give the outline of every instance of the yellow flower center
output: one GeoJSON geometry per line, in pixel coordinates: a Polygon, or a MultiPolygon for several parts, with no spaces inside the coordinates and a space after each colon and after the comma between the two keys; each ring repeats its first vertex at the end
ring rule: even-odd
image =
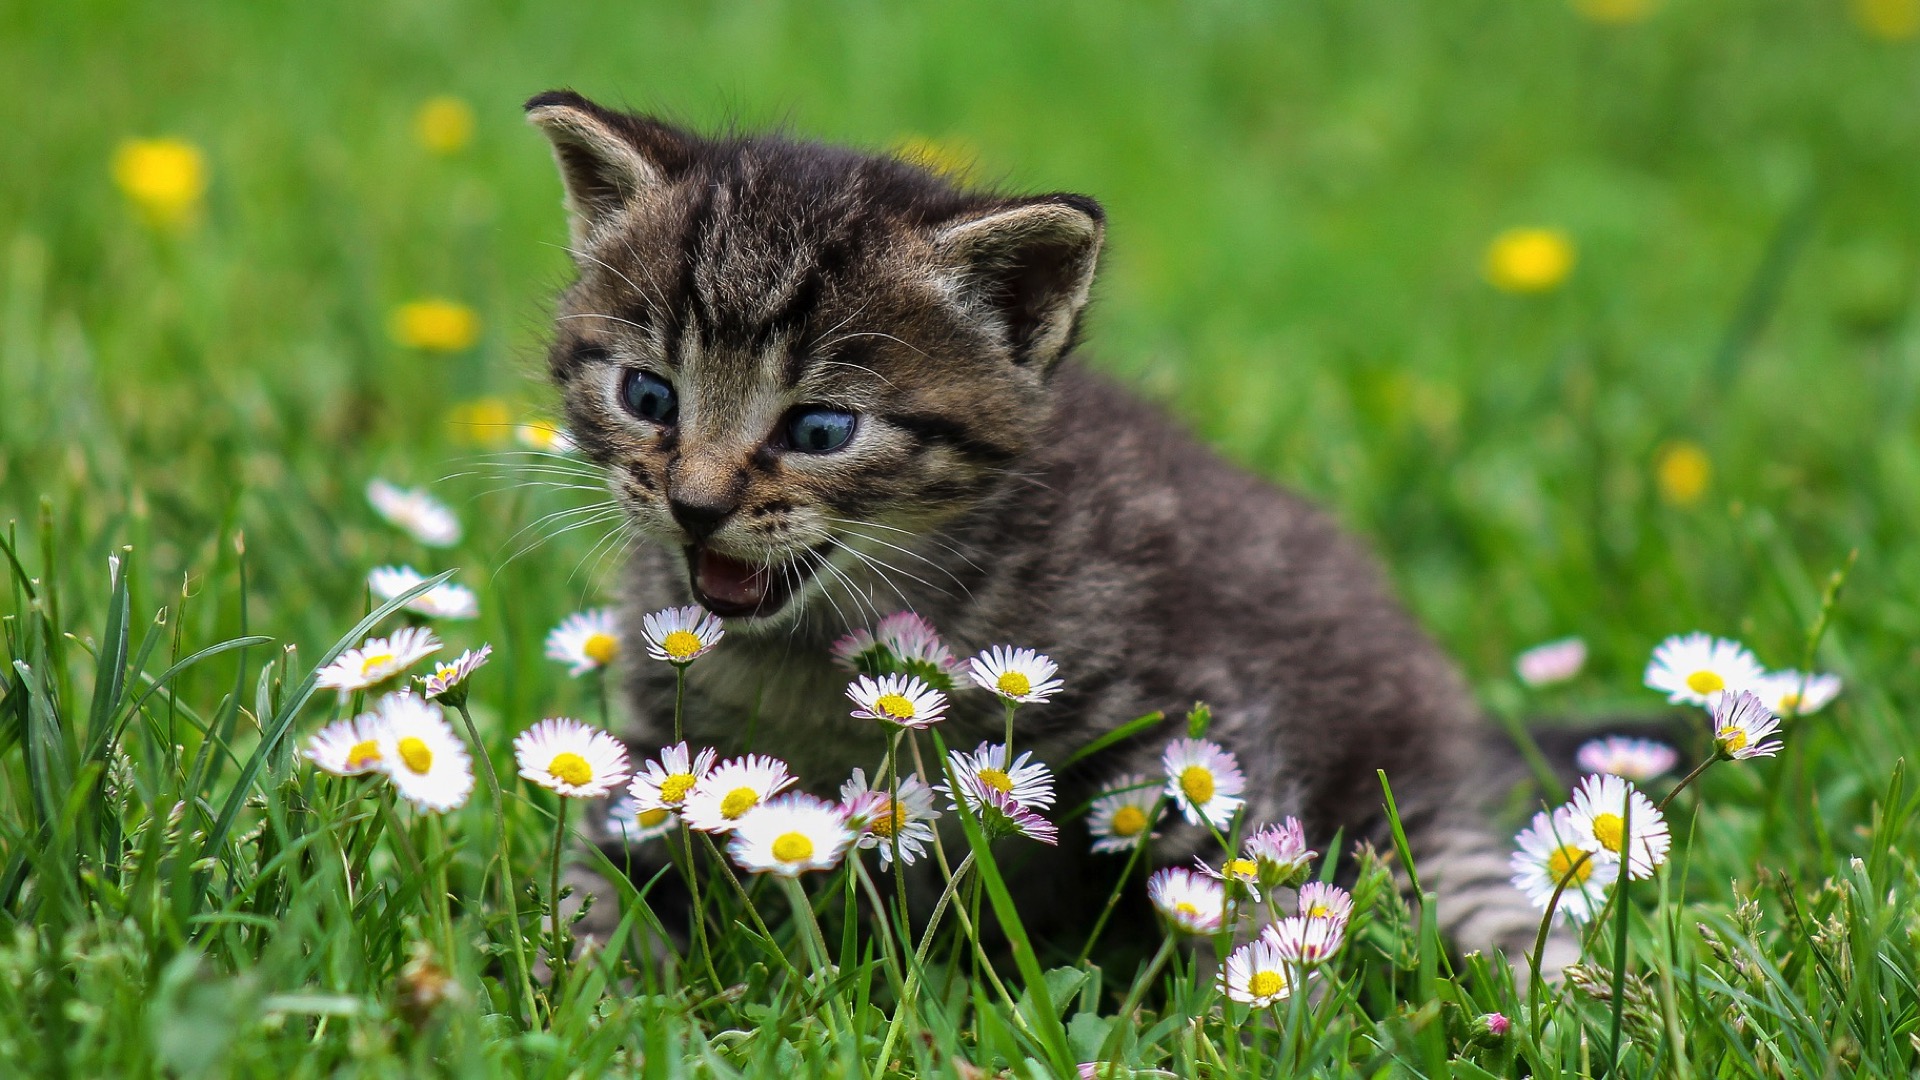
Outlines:
{"type": "Polygon", "coordinates": [[[687,630],[674,630],[666,635],[661,644],[662,649],[674,660],[683,661],[692,657],[700,651],[702,643],[699,637],[687,630]]]}
{"type": "Polygon", "coordinates": [[[361,668],[361,678],[370,678],[395,660],[394,653],[379,653],[365,656],[362,661],[361,668]]]}
{"type": "Polygon", "coordinates": [[[901,694],[889,693],[880,696],[875,703],[875,710],[894,720],[908,720],[914,718],[915,712],[913,702],[901,694]]]}
{"type": "Polygon", "coordinates": [[[790,832],[781,834],[773,843],[773,857],[785,863],[803,862],[813,857],[813,841],[807,838],[805,833],[790,832]]]}
{"type": "Polygon", "coordinates": [[[1327,918],[1332,916],[1332,909],[1323,903],[1317,902],[1310,905],[1304,916],[1310,919],[1317,918],[1327,918]]]}
{"type": "Polygon", "coordinates": [[[1222,868],[1223,874],[1228,877],[1247,879],[1254,879],[1257,875],[1257,866],[1254,861],[1242,858],[1227,861],[1222,868]]]}
{"type": "Polygon", "coordinates": [[[570,785],[577,786],[586,784],[593,779],[593,771],[591,765],[580,755],[570,752],[562,752],[554,757],[548,767],[549,774],[556,779],[570,785]]]}
{"type": "Polygon", "coordinates": [[[583,642],[581,648],[584,655],[599,665],[604,666],[611,662],[617,655],[619,648],[617,639],[607,633],[594,633],[583,642]]]}
{"type": "Polygon", "coordinates": [[[360,768],[381,760],[381,755],[376,740],[366,740],[354,744],[347,753],[345,759],[345,765],[350,768],[360,768]]]}
{"type": "Polygon", "coordinates": [[[1175,912],[1190,919],[1199,919],[1202,914],[1199,908],[1189,901],[1180,901],[1174,905],[1175,912]]]}
{"type": "Polygon", "coordinates": [[[637,821],[641,826],[650,828],[659,824],[665,820],[670,812],[662,807],[640,811],[637,816],[637,821]]]}
{"type": "Polygon", "coordinates": [[[1686,684],[1693,692],[1704,695],[1724,690],[1726,686],[1724,679],[1716,672],[1708,670],[1700,670],[1687,675],[1686,684]]]}
{"type": "Polygon", "coordinates": [[[1114,813],[1111,824],[1111,829],[1114,835],[1122,837],[1131,837],[1139,834],[1147,827],[1147,814],[1136,806],[1128,805],[1120,808],[1114,813]]]}
{"type": "Polygon", "coordinates": [[[406,767],[416,774],[425,774],[430,771],[433,759],[432,749],[419,737],[408,736],[399,740],[397,750],[406,767]]]}
{"type": "Polygon", "coordinates": [[[1548,857],[1546,865],[1549,874],[1555,883],[1566,880],[1570,871],[1574,874],[1569,886],[1578,886],[1584,884],[1594,871],[1593,859],[1579,848],[1569,845],[1556,848],[1548,857]]]}
{"type": "Polygon", "coordinates": [[[1782,695],[1778,703],[1780,707],[1777,711],[1783,714],[1793,714],[1798,712],[1802,702],[1802,695],[1796,691],[1790,691],[1782,695]]]}
{"type": "Polygon", "coordinates": [[[1004,794],[1010,793],[1013,786],[1008,774],[1002,770],[991,768],[979,769],[976,775],[986,785],[1004,794]]]}
{"type": "Polygon", "coordinates": [[[996,685],[999,691],[1014,697],[1024,696],[1030,693],[1032,688],[1031,682],[1027,675],[1018,671],[1010,670],[1001,674],[996,681],[996,685]]]}
{"type": "Polygon", "coordinates": [[[1604,813],[1593,818],[1592,829],[1595,836],[1608,851],[1618,854],[1623,850],[1624,832],[1624,821],[1619,815],[1604,813]]]}
{"type": "Polygon", "coordinates": [[[1252,975],[1248,988],[1252,996],[1263,998],[1276,996],[1285,986],[1284,978],[1279,974],[1271,971],[1258,971],[1252,975]]]}
{"type": "Polygon", "coordinates": [[[868,826],[869,831],[882,838],[890,838],[896,835],[906,824],[906,808],[889,800],[882,809],[875,811],[868,826]]]}
{"type": "Polygon", "coordinates": [[[1716,738],[1722,749],[1729,753],[1734,753],[1746,747],[1748,743],[1747,733],[1739,727],[1730,726],[1720,729],[1716,734],[1716,738]]]}
{"type": "Polygon", "coordinates": [[[739,787],[730,792],[723,798],[720,808],[721,816],[729,820],[736,820],[759,803],[760,797],[756,790],[749,787],[739,787]]]}
{"type": "Polygon", "coordinates": [[[446,665],[440,667],[435,670],[434,677],[437,681],[445,682],[452,679],[457,673],[457,667],[453,665],[446,665]]]}
{"type": "Polygon", "coordinates": [[[669,804],[676,805],[680,804],[696,782],[696,778],[690,773],[671,774],[663,780],[659,786],[661,800],[669,804]]]}
{"type": "Polygon", "coordinates": [[[1199,765],[1192,765],[1182,771],[1179,778],[1179,785],[1184,795],[1194,804],[1201,805],[1211,802],[1215,793],[1215,783],[1213,775],[1206,767],[1199,765]]]}

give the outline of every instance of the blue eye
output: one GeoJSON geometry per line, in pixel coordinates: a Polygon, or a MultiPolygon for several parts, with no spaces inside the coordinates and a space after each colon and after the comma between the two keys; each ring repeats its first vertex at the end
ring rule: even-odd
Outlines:
{"type": "Polygon", "coordinates": [[[668,424],[673,421],[677,407],[677,399],[674,389],[664,380],[649,372],[632,370],[627,373],[623,386],[623,397],[626,405],[637,417],[660,424],[668,424]]]}
{"type": "Polygon", "coordinates": [[[855,417],[852,413],[820,406],[809,406],[797,410],[790,414],[786,423],[786,439],[792,449],[806,453],[826,453],[841,448],[849,441],[855,427],[855,417]]]}

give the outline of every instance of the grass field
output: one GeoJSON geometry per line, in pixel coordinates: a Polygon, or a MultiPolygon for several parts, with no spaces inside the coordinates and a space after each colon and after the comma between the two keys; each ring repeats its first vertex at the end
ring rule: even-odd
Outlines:
{"type": "MultiPolygon", "coordinates": [[[[1337,3],[662,3],[538,6],[87,3],[0,7],[0,90],[13,105],[0,172],[0,524],[10,520],[0,800],[0,1062],[23,1075],[892,1075],[1044,1075],[1108,1049],[1121,1061],[1184,1075],[1511,1075],[1600,1076],[1623,1025],[1621,1075],[1909,1076],[1920,1063],[1914,800],[1903,774],[1920,671],[1920,345],[1912,316],[1920,265],[1920,5],[1913,0],[1347,0],[1337,3]],[[1092,193],[1112,223],[1086,354],[1174,409],[1234,460],[1319,497],[1377,545],[1408,601],[1463,665],[1489,708],[1508,716],[1650,713],[1663,707],[1640,673],[1662,637],[1696,628],[1742,639],[1772,667],[1802,666],[1832,576],[1850,566],[1813,661],[1847,683],[1837,704],[1792,726],[1780,758],[1718,765],[1674,805],[1675,859],[1605,926],[1601,988],[1516,998],[1504,980],[1448,966],[1411,909],[1381,890],[1325,995],[1265,1017],[1222,1003],[1180,958],[1149,980],[1039,950],[991,979],[972,973],[950,927],[913,1015],[895,1014],[904,962],[886,931],[832,942],[841,978],[804,974],[809,949],[777,888],[756,891],[774,937],[731,934],[709,971],[655,966],[633,941],[598,954],[555,991],[513,979],[506,941],[539,942],[554,801],[505,775],[522,928],[482,891],[496,827],[484,786],[461,812],[384,829],[374,799],[296,764],[294,745],[330,716],[331,694],[302,698],[302,680],[367,612],[366,571],[404,561],[477,589],[482,617],[444,629],[454,649],[493,643],[473,711],[498,765],[516,731],[549,714],[597,715],[595,686],[542,657],[541,639],[569,612],[603,602],[613,563],[585,530],[524,553],[525,527],[580,494],[525,485],[505,460],[512,424],[549,415],[540,369],[547,299],[568,273],[558,181],[518,102],[557,85],[704,125],[768,125],[877,148],[911,144],[1011,188],[1092,193]],[[431,552],[380,521],[361,494],[369,477],[433,486],[467,526],[457,547],[431,552]],[[1490,244],[1512,228],[1547,228],[1573,263],[1523,289],[1488,266],[1490,244]],[[1514,680],[1517,649],[1572,633],[1593,649],[1578,681],[1541,693],[1514,680]],[[205,183],[150,157],[144,203],[129,139],[187,143],[205,183]],[[1616,923],[1631,929],[1630,992],[1608,1002],[1616,923]],[[1506,1042],[1471,1038],[1471,1017],[1498,1010],[1514,1020],[1506,1042]],[[439,299],[458,307],[438,325],[406,325],[405,305],[439,299]],[[206,656],[154,688],[174,662],[250,634],[270,639],[206,656]]],[[[744,911],[723,891],[711,919],[725,927],[744,911]]],[[[819,876],[829,916],[850,880],[819,876]]]]}

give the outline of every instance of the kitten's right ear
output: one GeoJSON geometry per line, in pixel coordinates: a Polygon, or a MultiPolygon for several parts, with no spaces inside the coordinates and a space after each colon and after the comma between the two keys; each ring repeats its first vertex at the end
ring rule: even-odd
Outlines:
{"type": "Polygon", "coordinates": [[[540,94],[525,102],[526,117],[550,139],[565,188],[573,247],[582,250],[628,206],[663,188],[684,163],[687,151],[685,134],[658,121],[605,109],[573,91],[559,90],[540,94]]]}

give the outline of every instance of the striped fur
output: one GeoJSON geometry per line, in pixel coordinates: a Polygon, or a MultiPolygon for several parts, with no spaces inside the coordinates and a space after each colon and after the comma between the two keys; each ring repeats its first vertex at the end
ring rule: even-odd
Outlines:
{"type": "MultiPolygon", "coordinates": [[[[1236,751],[1249,775],[1252,821],[1300,815],[1316,840],[1383,838],[1378,768],[1388,771],[1446,922],[1463,948],[1530,944],[1535,923],[1473,801],[1489,791],[1482,720],[1453,667],[1390,595],[1369,556],[1321,511],[1212,455],[1152,408],[1071,360],[1105,226],[1099,205],[1079,195],[1019,197],[969,190],[901,160],[759,135],[706,138],[559,92],[534,98],[528,114],[553,140],[571,206],[578,279],[562,296],[549,363],[576,436],[647,544],[628,571],[628,616],[695,599],[689,553],[700,546],[775,568],[793,593],[778,609],[729,620],[727,644],[692,668],[686,730],[695,742],[778,753],[822,790],[880,758],[881,734],[851,717],[827,648],[838,635],[899,608],[927,615],[961,652],[1003,642],[1037,647],[1059,660],[1068,688],[1050,704],[1022,710],[1018,742],[1056,764],[1101,733],[1144,713],[1210,703],[1215,737],[1236,751]],[[853,441],[832,454],[788,453],[777,444],[781,418],[804,404],[826,404],[858,415],[853,441]],[[622,405],[619,381],[635,367],[669,380],[680,394],[675,423],[648,423],[622,405]],[[702,539],[675,517],[674,501],[717,508],[719,525],[702,539]]],[[[1070,939],[1117,872],[1070,832],[1060,848],[1014,874],[1042,931],[1070,939]]],[[[1070,808],[1121,771],[1153,772],[1173,722],[1067,770],[1060,805],[1070,808]]],[[[665,665],[634,664],[625,675],[637,749],[657,747],[669,731],[673,676],[665,665]]],[[[998,736],[1000,711],[980,694],[960,694],[942,733],[951,746],[998,736]]],[[[1204,835],[1176,826],[1155,854],[1180,863],[1207,849],[1204,835]]]]}

